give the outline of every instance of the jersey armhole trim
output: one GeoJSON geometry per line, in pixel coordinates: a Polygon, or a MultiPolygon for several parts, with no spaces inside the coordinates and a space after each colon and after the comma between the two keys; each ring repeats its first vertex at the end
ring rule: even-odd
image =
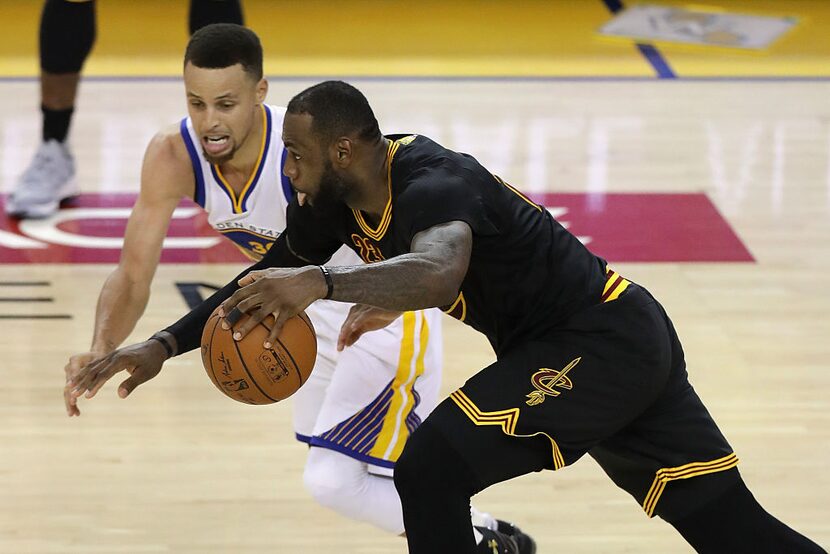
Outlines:
{"type": "Polygon", "coordinates": [[[194,144],[190,135],[187,123],[187,117],[181,120],[180,129],[180,133],[183,139],[189,155],[193,169],[195,178],[195,187],[193,199],[199,205],[203,208],[205,207],[205,187],[204,178],[202,172],[201,163],[194,144]]]}

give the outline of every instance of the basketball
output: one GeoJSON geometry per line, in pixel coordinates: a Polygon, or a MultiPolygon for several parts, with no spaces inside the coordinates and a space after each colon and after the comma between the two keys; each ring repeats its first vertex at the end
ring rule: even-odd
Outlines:
{"type": "Polygon", "coordinates": [[[201,342],[201,352],[203,364],[213,384],[228,397],[243,403],[259,405],[275,403],[292,395],[307,381],[315,363],[317,348],[315,331],[309,317],[303,312],[287,320],[279,336],[270,349],[264,349],[263,344],[269,335],[275,321],[272,315],[254,328],[240,341],[233,340],[233,333],[249,316],[245,315],[229,330],[223,329],[217,306],[204,327],[201,342]]]}

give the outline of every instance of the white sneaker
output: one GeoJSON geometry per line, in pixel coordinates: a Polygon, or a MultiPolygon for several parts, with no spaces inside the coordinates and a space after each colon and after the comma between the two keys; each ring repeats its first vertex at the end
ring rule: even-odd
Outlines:
{"type": "Polygon", "coordinates": [[[30,164],[18,180],[15,189],[6,201],[6,211],[9,215],[22,218],[45,218],[55,213],[62,201],[77,195],[79,191],[75,178],[75,167],[74,158],[65,144],[53,139],[41,144],[30,164]]]}

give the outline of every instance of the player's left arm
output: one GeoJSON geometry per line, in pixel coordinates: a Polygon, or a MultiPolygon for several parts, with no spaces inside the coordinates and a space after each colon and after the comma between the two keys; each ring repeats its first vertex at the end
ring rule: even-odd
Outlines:
{"type": "Polygon", "coordinates": [[[466,222],[452,221],[431,227],[416,234],[412,239],[409,253],[370,265],[329,268],[333,283],[332,299],[346,302],[366,304],[393,311],[407,311],[449,305],[456,299],[469,265],[472,247],[472,230],[466,222]]]}
{"type": "MultiPolygon", "coordinates": [[[[472,249],[472,230],[466,222],[452,221],[433,226],[418,233],[412,239],[409,253],[369,265],[335,267],[328,268],[332,281],[331,300],[374,306],[385,310],[401,312],[447,305],[455,300],[468,268],[472,249]]],[[[222,304],[223,311],[234,323],[241,313],[248,313],[251,317],[238,328],[234,338],[239,340],[270,314],[274,315],[276,322],[266,343],[273,343],[286,320],[306,308],[312,301],[327,297],[328,287],[322,271],[316,266],[293,269],[269,269],[251,272],[239,281],[241,288],[222,304]]]]}

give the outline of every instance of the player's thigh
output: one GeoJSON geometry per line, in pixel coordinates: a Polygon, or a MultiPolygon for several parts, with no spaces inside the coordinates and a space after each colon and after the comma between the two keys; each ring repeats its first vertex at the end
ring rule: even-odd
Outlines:
{"type": "Polygon", "coordinates": [[[411,419],[422,420],[436,405],[440,387],[442,355],[441,346],[440,324],[436,324],[433,317],[422,311],[406,313],[388,329],[365,334],[352,346],[339,353],[331,381],[325,396],[316,427],[316,433],[322,433],[383,398],[391,396],[391,403],[400,408],[404,418],[412,414],[411,419]]]}
{"type": "Polygon", "coordinates": [[[428,420],[445,430],[445,434],[464,456],[469,465],[481,467],[478,477],[482,483],[489,484],[515,475],[528,468],[535,471],[540,454],[547,469],[559,469],[576,461],[592,447],[611,436],[638,416],[653,401],[653,393],[665,379],[665,372],[659,367],[646,367],[630,352],[611,342],[597,341],[593,337],[572,333],[564,333],[545,341],[523,344],[475,375],[445,401],[428,420]],[[516,452],[532,453],[532,463],[523,462],[511,467],[516,452]],[[471,435],[482,439],[468,442],[471,435]]]}
{"type": "Polygon", "coordinates": [[[293,421],[295,433],[298,440],[308,443],[313,433],[321,410],[324,404],[327,392],[330,385],[336,364],[335,360],[318,353],[314,368],[308,379],[296,393],[291,397],[293,410],[293,421]]]}
{"type": "Polygon", "coordinates": [[[684,371],[679,376],[686,384],[681,388],[672,387],[645,412],[618,433],[591,450],[591,454],[617,485],[631,494],[649,516],[658,515],[670,521],[678,519],[710,501],[736,482],[738,475],[735,469],[738,459],[701,400],[686,380],[684,371]]]}
{"type": "MultiPolygon", "coordinates": [[[[438,405],[412,437],[405,447],[401,463],[410,468],[414,467],[417,471],[409,471],[409,478],[418,479],[419,468],[424,464],[442,466],[439,452],[445,452],[444,447],[433,448],[433,436],[437,431],[464,464],[450,464],[451,467],[465,467],[470,469],[472,480],[460,475],[454,476],[459,482],[470,483],[473,488],[467,492],[472,495],[492,485],[518,476],[548,468],[551,464],[551,447],[546,437],[518,438],[506,434],[497,426],[477,425],[460,410],[452,399],[447,398],[438,405]],[[413,466],[412,460],[418,460],[413,466]]],[[[399,472],[396,468],[396,481],[399,472]]]]}

